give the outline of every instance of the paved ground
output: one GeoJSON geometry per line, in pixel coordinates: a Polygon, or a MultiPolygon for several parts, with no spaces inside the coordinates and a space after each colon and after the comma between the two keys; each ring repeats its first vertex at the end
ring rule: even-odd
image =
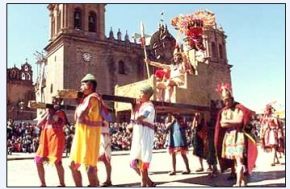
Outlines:
{"type": "MultiPolygon", "coordinates": [[[[169,176],[168,173],[171,169],[171,158],[165,150],[154,151],[152,163],[150,166],[150,177],[157,183],[157,187],[201,187],[224,186],[232,186],[235,181],[227,181],[228,173],[222,174],[215,178],[210,178],[207,176],[207,172],[197,173],[194,170],[198,169],[197,160],[194,156],[191,155],[191,150],[188,155],[188,156],[192,172],[188,175],[182,175],[181,173],[185,168],[181,156],[177,156],[177,167],[178,173],[174,176],[169,176]]],[[[27,187],[35,187],[39,186],[39,182],[34,162],[31,158],[34,154],[13,154],[12,156],[8,156],[7,167],[7,187],[18,187],[22,186],[27,187]]],[[[267,154],[259,149],[259,154],[254,172],[250,177],[248,182],[248,186],[269,187],[276,187],[285,186],[286,181],[285,178],[285,159],[283,156],[280,160],[281,164],[274,167],[270,166],[271,162],[271,154],[267,154]]],[[[139,178],[133,170],[129,166],[129,157],[127,152],[114,152],[112,159],[112,164],[113,168],[112,175],[112,180],[115,187],[139,187],[139,178]]],[[[46,177],[48,186],[58,186],[58,178],[54,167],[50,165],[45,165],[46,177]]],[[[64,158],[65,176],[66,185],[69,186],[75,186],[74,185],[70,171],[68,167],[69,163],[68,158],[64,158]]],[[[105,178],[105,172],[103,164],[99,163],[99,173],[98,173],[101,183],[105,178]]],[[[82,168],[84,186],[88,186],[88,180],[83,169],[82,168]]],[[[208,168],[205,163],[205,168],[208,168]]]]}

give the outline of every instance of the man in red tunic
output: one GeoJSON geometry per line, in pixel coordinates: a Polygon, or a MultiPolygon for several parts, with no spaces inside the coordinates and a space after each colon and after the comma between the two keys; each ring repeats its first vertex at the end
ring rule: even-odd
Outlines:
{"type": "Polygon", "coordinates": [[[248,109],[239,103],[234,101],[234,99],[229,88],[222,86],[221,90],[222,94],[222,99],[225,105],[225,106],[218,114],[217,121],[215,129],[215,143],[217,155],[221,170],[221,172],[225,171],[228,168],[232,168],[234,164],[237,176],[237,180],[235,186],[246,186],[245,175],[246,172],[251,173],[256,161],[257,155],[257,147],[254,139],[250,135],[245,132],[245,128],[248,124],[250,120],[252,115],[252,111],[248,109]]]}
{"type": "Polygon", "coordinates": [[[35,160],[40,181],[41,181],[41,187],[46,187],[45,177],[45,173],[43,163],[45,161],[52,163],[56,166],[57,173],[59,178],[60,186],[65,187],[64,176],[64,169],[61,160],[65,145],[65,135],[63,129],[64,125],[68,123],[66,115],[64,111],[60,109],[60,105],[63,100],[54,96],[52,103],[53,103],[53,107],[48,109],[39,121],[38,126],[42,128],[39,145],[38,149],[36,153],[35,160]]]}

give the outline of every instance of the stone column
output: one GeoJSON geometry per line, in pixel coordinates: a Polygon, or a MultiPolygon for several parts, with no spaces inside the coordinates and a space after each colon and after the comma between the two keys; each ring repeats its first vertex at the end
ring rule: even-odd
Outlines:
{"type": "Polygon", "coordinates": [[[105,8],[104,4],[99,4],[99,9],[98,14],[97,16],[99,17],[97,25],[98,25],[97,30],[98,35],[98,39],[104,40],[105,38],[105,30],[104,32],[105,28],[105,8]]]}

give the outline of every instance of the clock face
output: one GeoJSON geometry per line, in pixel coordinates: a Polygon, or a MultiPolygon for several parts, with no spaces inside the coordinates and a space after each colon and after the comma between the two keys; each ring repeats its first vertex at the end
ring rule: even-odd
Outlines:
{"type": "Polygon", "coordinates": [[[91,54],[86,52],[85,54],[84,52],[82,56],[84,61],[89,62],[91,59],[92,55],[91,54]]]}

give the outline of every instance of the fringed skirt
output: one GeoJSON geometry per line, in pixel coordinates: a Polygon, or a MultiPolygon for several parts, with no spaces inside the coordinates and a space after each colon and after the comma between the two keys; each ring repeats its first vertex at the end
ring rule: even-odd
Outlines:
{"type": "Polygon", "coordinates": [[[226,131],[226,132],[224,136],[222,150],[222,158],[230,159],[234,159],[237,157],[242,158],[244,157],[245,149],[245,137],[243,132],[240,132],[236,130],[235,130],[226,131]]]}

